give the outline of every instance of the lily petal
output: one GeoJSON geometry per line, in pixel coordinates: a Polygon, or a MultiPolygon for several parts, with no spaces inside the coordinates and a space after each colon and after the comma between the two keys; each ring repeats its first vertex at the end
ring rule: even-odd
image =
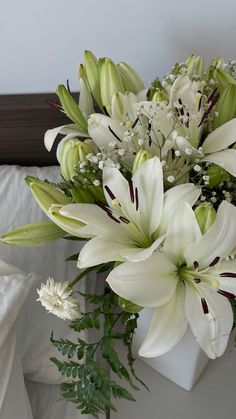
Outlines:
{"type": "Polygon", "coordinates": [[[164,254],[158,253],[154,253],[149,259],[143,262],[139,262],[135,263],[131,262],[125,262],[113,270],[108,276],[107,281],[115,293],[128,300],[143,307],[157,307],[166,303],[173,295],[177,286],[178,278],[176,274],[176,267],[166,258],[164,254]]]}
{"type": "Polygon", "coordinates": [[[93,238],[87,243],[83,247],[80,253],[78,260],[78,268],[85,268],[113,261],[121,261],[123,260],[120,255],[121,249],[122,251],[127,244],[128,243],[124,243],[113,240],[111,237],[107,238],[97,236],[97,237],[93,238]]]}
{"type": "Polygon", "coordinates": [[[224,258],[228,256],[232,250],[236,245],[236,207],[224,200],[220,205],[217,213],[215,222],[209,230],[198,240],[186,249],[185,255],[188,266],[192,266],[193,262],[196,261],[199,263],[199,267],[203,269],[207,267],[214,261],[216,257],[224,258]]]}
{"type": "Polygon", "coordinates": [[[65,125],[51,129],[47,130],[44,137],[44,144],[47,150],[50,151],[58,134],[67,134],[66,138],[68,139],[71,138],[80,136],[84,137],[89,136],[85,132],[81,130],[79,126],[75,124],[67,124],[69,125],[65,125]]]}
{"type": "Polygon", "coordinates": [[[122,251],[121,254],[124,258],[125,259],[131,262],[136,262],[143,261],[149,258],[153,253],[161,244],[165,237],[164,235],[156,239],[156,240],[150,247],[146,248],[134,248],[122,251]]]}
{"type": "Polygon", "coordinates": [[[220,284],[219,289],[227,292],[232,294],[232,299],[234,294],[236,297],[236,261],[232,260],[234,261],[223,261],[217,271],[220,275],[218,279],[220,284]]]}
{"type": "Polygon", "coordinates": [[[133,175],[133,180],[134,194],[137,190],[138,198],[135,195],[136,201],[136,210],[138,206],[139,225],[145,230],[143,231],[148,231],[150,236],[158,228],[162,216],[163,198],[163,176],[162,167],[160,161],[157,157],[153,158],[148,160],[144,163],[141,166],[133,175]]]}
{"type": "Polygon", "coordinates": [[[233,324],[233,315],[230,303],[226,298],[220,295],[214,290],[206,289],[202,290],[202,296],[197,293],[192,286],[189,286],[186,282],[186,297],[185,304],[186,316],[191,329],[197,341],[207,355],[213,359],[222,355],[226,349],[229,337],[233,324]],[[206,306],[205,313],[202,306],[202,298],[204,298],[204,303],[206,306]]]}
{"type": "Polygon", "coordinates": [[[236,142],[236,118],[235,118],[230,121],[224,124],[217,128],[212,132],[208,135],[202,146],[203,152],[205,154],[217,152],[226,148],[235,142],[236,142]]]}
{"type": "Polygon", "coordinates": [[[122,225],[110,218],[106,212],[96,205],[92,204],[70,204],[65,206],[60,210],[60,214],[66,217],[77,220],[81,221],[87,225],[81,229],[81,233],[89,235],[94,236],[98,235],[103,236],[108,234],[109,236],[113,233],[120,236],[121,231],[125,234],[126,230],[122,229],[122,225]]]}
{"type": "Polygon", "coordinates": [[[172,260],[176,263],[182,263],[186,260],[184,256],[186,248],[194,242],[202,237],[200,229],[194,213],[190,205],[185,202],[178,207],[174,215],[170,221],[167,231],[167,234],[163,249],[164,252],[171,256],[172,260]]]}
{"type": "Polygon", "coordinates": [[[225,149],[227,150],[219,151],[220,152],[210,154],[206,156],[201,160],[203,161],[207,161],[215,164],[223,168],[235,177],[236,177],[236,150],[234,149],[225,149]]]}
{"type": "Polygon", "coordinates": [[[124,134],[127,129],[119,124],[121,123],[114,119],[104,115],[98,114],[92,114],[88,120],[88,131],[91,138],[92,138],[99,148],[103,147],[108,150],[111,142],[115,142],[118,143],[123,141],[124,134]]]}
{"type": "Polygon", "coordinates": [[[185,290],[183,286],[177,287],[176,291],[170,300],[164,305],[154,310],[153,316],[150,325],[148,332],[142,345],[139,350],[139,355],[150,358],[159,356],[169,351],[181,340],[185,333],[187,324],[184,307],[185,290]]]}
{"type": "Polygon", "coordinates": [[[181,202],[188,202],[192,207],[197,200],[201,192],[201,189],[190,183],[178,185],[173,188],[169,189],[164,195],[164,202],[162,220],[161,225],[159,231],[160,234],[164,234],[170,221],[173,217],[175,213],[177,208],[181,202]]]}

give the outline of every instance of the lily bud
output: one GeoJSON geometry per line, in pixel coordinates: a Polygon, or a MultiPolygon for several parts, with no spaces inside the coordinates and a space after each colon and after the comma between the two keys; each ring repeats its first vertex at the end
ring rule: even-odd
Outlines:
{"type": "Polygon", "coordinates": [[[138,94],[143,88],[144,90],[144,84],[143,82],[137,73],[131,66],[124,62],[120,62],[117,66],[121,76],[125,90],[129,92],[133,92],[134,94],[138,94]]]}
{"type": "Polygon", "coordinates": [[[215,79],[218,85],[218,89],[221,94],[224,90],[226,88],[230,85],[232,84],[236,85],[236,80],[228,73],[222,69],[216,69],[214,73],[215,79]]]}
{"type": "Polygon", "coordinates": [[[63,207],[63,205],[51,205],[48,211],[48,215],[53,222],[58,225],[61,229],[70,234],[77,237],[87,238],[87,235],[85,235],[81,234],[80,229],[85,226],[85,224],[77,220],[67,217],[63,216],[60,212],[60,211],[63,207]]]}
{"type": "Polygon", "coordinates": [[[99,63],[97,59],[94,54],[90,51],[86,50],[84,53],[84,65],[83,69],[85,70],[88,83],[92,95],[99,106],[101,109],[102,107],[102,103],[101,99],[100,86],[99,64],[99,63]]]}
{"type": "Polygon", "coordinates": [[[60,238],[65,235],[65,232],[51,221],[40,221],[32,224],[28,224],[14,230],[4,235],[1,239],[2,242],[11,246],[16,247],[31,247],[40,246],[52,241],[56,240],[60,238]]]}
{"type": "Polygon", "coordinates": [[[165,93],[162,91],[161,90],[154,92],[154,93],[152,97],[152,101],[154,102],[158,102],[157,103],[163,102],[167,100],[165,93]]]}
{"type": "Polygon", "coordinates": [[[213,224],[215,222],[216,216],[216,212],[213,207],[210,203],[205,202],[205,203],[200,204],[194,211],[196,218],[200,228],[202,234],[205,234],[213,224]]]}
{"type": "Polygon", "coordinates": [[[123,309],[123,311],[130,313],[137,313],[141,311],[144,308],[127,300],[121,297],[119,297],[118,302],[119,306],[123,309]]]}
{"type": "Polygon", "coordinates": [[[101,69],[100,79],[101,97],[103,106],[104,106],[109,114],[111,111],[111,104],[113,95],[118,92],[125,93],[125,90],[120,73],[117,67],[111,59],[107,58],[102,60],[101,69]]]}
{"type": "Polygon", "coordinates": [[[94,110],[92,97],[89,89],[88,84],[85,78],[81,77],[80,78],[80,87],[79,106],[80,110],[81,110],[84,117],[87,120],[90,115],[94,113],[94,110]]]}
{"type": "Polygon", "coordinates": [[[69,92],[64,85],[59,85],[57,89],[56,88],[56,92],[60,100],[62,106],[65,113],[75,124],[79,125],[80,128],[82,132],[86,133],[87,131],[87,122],[84,117],[79,107],[69,92]]]}
{"type": "Polygon", "coordinates": [[[93,150],[87,142],[84,142],[77,139],[70,139],[65,142],[60,152],[60,157],[59,155],[60,160],[61,172],[65,180],[72,180],[72,178],[75,173],[75,167],[79,161],[85,161],[88,154],[93,152],[93,150]]]}
{"type": "Polygon", "coordinates": [[[234,118],[236,114],[236,85],[230,84],[229,86],[224,89],[220,95],[220,96],[215,108],[215,115],[213,121],[213,129],[215,129],[220,126],[234,118]]]}
{"type": "Polygon", "coordinates": [[[63,192],[55,186],[53,185],[39,180],[35,180],[30,182],[29,178],[27,175],[26,180],[26,181],[30,187],[32,193],[35,199],[43,211],[47,214],[48,210],[52,204],[56,204],[65,205],[71,203],[71,202],[70,198],[66,196],[64,192],[63,192]]]}
{"type": "Polygon", "coordinates": [[[202,79],[204,75],[204,61],[202,57],[192,54],[192,55],[188,57],[185,63],[186,64],[187,72],[190,77],[194,76],[198,76],[202,79]]]}
{"type": "Polygon", "coordinates": [[[117,92],[117,93],[113,95],[111,103],[111,113],[113,118],[119,121],[122,121],[123,117],[124,110],[124,106],[122,98],[123,95],[121,93],[117,92]]]}
{"type": "Polygon", "coordinates": [[[80,186],[82,187],[76,187],[72,189],[71,188],[71,193],[75,202],[78,203],[90,203],[94,204],[96,199],[94,197],[87,188],[80,186]]]}
{"type": "Polygon", "coordinates": [[[148,151],[140,149],[136,156],[134,160],[132,172],[134,173],[144,162],[151,158],[152,158],[152,156],[148,151]]]}
{"type": "Polygon", "coordinates": [[[228,173],[221,167],[216,165],[212,165],[208,168],[207,173],[208,177],[209,175],[209,186],[212,187],[218,186],[221,183],[225,181],[228,181],[230,177],[228,173]]]}

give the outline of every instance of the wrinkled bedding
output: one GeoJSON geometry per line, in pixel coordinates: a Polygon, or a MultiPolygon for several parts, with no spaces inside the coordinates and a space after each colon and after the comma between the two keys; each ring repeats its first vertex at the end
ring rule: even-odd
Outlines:
{"type": "MultiPolygon", "coordinates": [[[[81,416],[78,410],[71,404],[60,400],[59,384],[64,380],[48,358],[59,354],[52,346],[49,340],[51,332],[54,331],[55,336],[73,338],[67,323],[51,315],[47,314],[44,308],[37,301],[37,290],[42,282],[50,275],[57,280],[72,279],[77,275],[75,263],[71,262],[64,262],[69,255],[78,252],[78,242],[62,240],[39,248],[12,248],[0,243],[0,419],[12,419],[16,417],[20,419],[77,419],[81,417],[88,419],[88,416],[81,416]]],[[[43,168],[27,168],[15,166],[0,166],[0,195],[1,199],[0,212],[0,235],[22,225],[47,218],[34,201],[28,188],[24,181],[24,177],[29,174],[43,178],[55,179],[59,176],[57,167],[43,168]]]]}

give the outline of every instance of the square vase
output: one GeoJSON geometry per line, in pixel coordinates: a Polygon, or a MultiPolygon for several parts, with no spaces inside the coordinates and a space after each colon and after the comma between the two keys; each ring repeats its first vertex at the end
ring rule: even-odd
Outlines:
{"type": "Polygon", "coordinates": [[[139,313],[138,326],[134,337],[133,348],[134,353],[137,357],[156,371],[186,390],[191,390],[206,366],[209,360],[207,356],[202,350],[194,338],[190,329],[188,328],[183,338],[172,350],[165,354],[154,358],[146,358],[138,355],[138,351],[147,333],[152,315],[153,311],[152,309],[144,309],[139,313]]]}

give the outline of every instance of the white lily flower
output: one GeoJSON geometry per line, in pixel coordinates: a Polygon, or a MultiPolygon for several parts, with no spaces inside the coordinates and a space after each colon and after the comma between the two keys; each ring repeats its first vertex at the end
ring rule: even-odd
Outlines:
{"type": "Polygon", "coordinates": [[[86,204],[73,204],[64,206],[60,211],[60,215],[85,223],[86,227],[81,227],[80,231],[81,235],[85,234],[93,237],[81,250],[78,262],[78,266],[82,268],[112,261],[120,261],[129,260],[134,262],[147,259],[160,245],[163,241],[168,223],[180,202],[188,201],[192,206],[196,201],[201,190],[192,184],[186,184],[174,187],[165,194],[163,192],[163,180],[162,167],[159,159],[155,157],[142,164],[135,172],[129,183],[114,166],[105,166],[103,173],[103,186],[107,204],[98,203],[98,205],[86,204]]]}
{"type": "Polygon", "coordinates": [[[222,355],[226,348],[233,323],[233,315],[230,303],[227,298],[236,298],[236,261],[225,261],[226,257],[230,254],[236,243],[236,208],[224,200],[218,210],[215,222],[209,230],[202,236],[193,211],[189,204],[185,203],[180,205],[169,222],[166,238],[164,244],[163,251],[156,251],[147,261],[135,263],[126,262],[117,267],[109,274],[107,281],[111,287],[118,295],[143,307],[150,307],[154,309],[153,315],[148,333],[139,351],[141,356],[154,357],[165,353],[172,349],[182,338],[188,324],[201,347],[211,359],[222,355]]]}
{"type": "Polygon", "coordinates": [[[232,175],[236,177],[236,150],[228,147],[236,142],[236,117],[230,121],[224,124],[217,128],[208,135],[204,141],[200,150],[192,146],[188,140],[184,137],[178,136],[173,140],[174,147],[184,154],[188,154],[185,152],[189,150],[192,152],[188,156],[190,160],[194,161],[197,158],[202,161],[206,162],[210,162],[215,164],[223,168],[232,175]]]}

